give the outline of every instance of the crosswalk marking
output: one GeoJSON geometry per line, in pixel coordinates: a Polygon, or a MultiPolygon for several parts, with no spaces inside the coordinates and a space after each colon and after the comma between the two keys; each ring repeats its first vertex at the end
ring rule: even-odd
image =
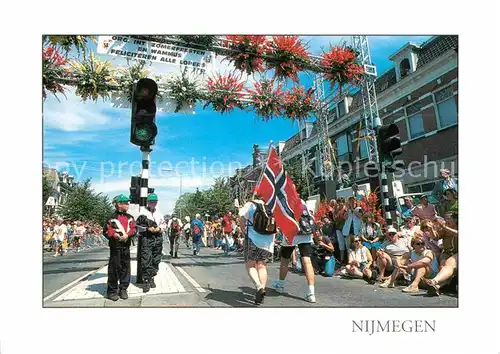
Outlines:
{"type": "MultiPolygon", "coordinates": [[[[168,264],[162,262],[159,266],[158,274],[155,278],[156,288],[152,288],[148,293],[143,293],[142,289],[135,284],[136,277],[137,261],[131,261],[131,282],[128,291],[129,297],[138,297],[146,295],[152,295],[172,293],[185,293],[185,289],[168,264]]],[[[53,301],[61,301],[87,299],[98,298],[102,298],[106,296],[107,286],[107,265],[97,271],[94,275],[90,276],[87,280],[77,285],[55,298],[53,301]]]]}
{"type": "Polygon", "coordinates": [[[176,269],[192,284],[198,292],[203,293],[207,291],[204,289],[190,276],[179,266],[176,266],[176,269]]]}

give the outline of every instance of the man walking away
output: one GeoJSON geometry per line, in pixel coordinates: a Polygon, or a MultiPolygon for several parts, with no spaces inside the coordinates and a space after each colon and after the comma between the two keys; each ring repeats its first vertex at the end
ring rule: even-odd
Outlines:
{"type": "Polygon", "coordinates": [[[272,286],[279,292],[284,292],[284,283],[288,270],[288,266],[292,253],[297,245],[300,252],[302,267],[305,274],[308,287],[306,294],[306,300],[312,303],[316,303],[314,280],[314,269],[311,261],[313,236],[315,226],[313,216],[309,213],[305,201],[301,200],[303,209],[299,222],[299,233],[293,238],[292,243],[287,245],[287,240],[285,237],[281,250],[281,261],[279,275],[279,280],[273,282],[272,286]]]}
{"type": "Polygon", "coordinates": [[[193,255],[199,255],[204,229],[204,224],[202,220],[201,221],[201,216],[200,214],[196,214],[195,219],[192,223],[191,226],[192,235],[193,251],[193,255]]]}
{"type": "Polygon", "coordinates": [[[189,250],[190,246],[190,241],[192,237],[191,232],[191,220],[189,216],[185,216],[185,219],[186,223],[183,228],[186,246],[189,250]]]}
{"type": "Polygon", "coordinates": [[[248,274],[254,284],[256,289],[255,304],[258,305],[262,304],[266,293],[265,289],[267,281],[267,261],[272,258],[274,249],[274,240],[276,232],[276,226],[275,221],[272,215],[272,211],[267,208],[263,200],[257,195],[255,199],[245,204],[239,213],[240,217],[240,227],[244,235],[244,257],[248,274]]]}
{"type": "Polygon", "coordinates": [[[223,218],[222,224],[225,243],[224,246],[224,253],[226,256],[229,255],[230,244],[229,240],[232,235],[233,230],[232,219],[232,213],[228,212],[223,218]]]}
{"type": "Polygon", "coordinates": [[[182,224],[180,220],[174,215],[171,220],[169,220],[167,228],[170,246],[170,256],[174,258],[178,258],[179,240],[183,225],[182,224]]]}
{"type": "Polygon", "coordinates": [[[124,299],[128,299],[128,295],[127,290],[130,283],[131,271],[130,247],[132,236],[135,235],[136,229],[135,222],[133,216],[127,213],[129,206],[129,198],[122,194],[112,199],[116,209],[115,215],[107,222],[107,227],[104,235],[109,241],[109,245],[110,253],[108,267],[107,298],[116,302],[119,298],[124,299]]]}

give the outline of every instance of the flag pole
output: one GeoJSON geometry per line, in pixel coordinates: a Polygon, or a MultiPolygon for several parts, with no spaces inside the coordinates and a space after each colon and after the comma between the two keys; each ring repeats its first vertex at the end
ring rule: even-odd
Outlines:
{"type": "Polygon", "coordinates": [[[269,144],[267,157],[266,162],[262,167],[261,173],[257,183],[254,188],[254,191],[252,195],[252,199],[256,198],[255,197],[256,191],[256,186],[260,184],[262,178],[265,171],[265,169],[269,160],[271,148],[273,143],[272,139],[269,144]]]}

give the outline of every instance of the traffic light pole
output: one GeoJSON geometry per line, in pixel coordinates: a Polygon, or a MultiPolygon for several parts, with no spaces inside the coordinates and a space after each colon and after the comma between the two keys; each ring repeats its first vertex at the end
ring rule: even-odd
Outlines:
{"type": "MultiPolygon", "coordinates": [[[[140,183],[139,213],[139,216],[146,211],[146,207],[148,192],[149,165],[150,159],[150,152],[152,151],[149,146],[147,147],[141,147],[141,151],[143,152],[142,167],[140,183]]],[[[142,274],[142,270],[141,253],[143,241],[143,237],[140,235],[138,238],[137,261],[137,277],[136,284],[143,284],[142,274]]]]}

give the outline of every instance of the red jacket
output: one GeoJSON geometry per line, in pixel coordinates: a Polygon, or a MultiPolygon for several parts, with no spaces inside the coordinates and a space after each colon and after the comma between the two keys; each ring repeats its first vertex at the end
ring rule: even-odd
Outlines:
{"type": "Polygon", "coordinates": [[[223,229],[224,232],[227,233],[231,233],[232,231],[232,225],[231,218],[227,215],[226,214],[223,218],[224,222],[225,220],[225,225],[223,229]]]}
{"type": "Polygon", "coordinates": [[[118,221],[121,225],[123,229],[129,236],[135,234],[136,230],[135,222],[133,217],[129,214],[125,213],[116,213],[115,218],[108,220],[107,235],[112,238],[120,238],[118,233],[120,230],[119,226],[115,223],[118,221]]]}

